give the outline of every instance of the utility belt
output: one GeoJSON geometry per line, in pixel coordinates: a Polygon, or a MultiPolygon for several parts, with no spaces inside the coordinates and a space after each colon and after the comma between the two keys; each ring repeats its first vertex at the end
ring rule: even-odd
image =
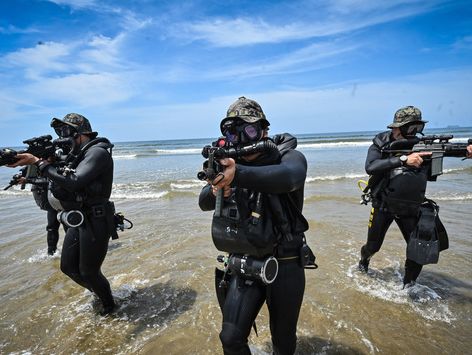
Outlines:
{"type": "Polygon", "coordinates": [[[107,225],[107,230],[112,239],[117,239],[118,237],[116,230],[115,219],[115,207],[113,201],[107,201],[100,204],[96,204],[88,206],[84,206],[80,209],[61,211],[58,215],[58,220],[66,226],[70,228],[77,228],[88,222],[93,229],[94,220],[100,221],[101,220],[105,221],[107,225]]]}
{"type": "Polygon", "coordinates": [[[276,248],[273,256],[260,257],[248,255],[244,255],[237,253],[231,253],[226,259],[223,255],[218,256],[217,260],[224,263],[226,270],[230,270],[245,279],[261,281],[267,285],[273,283],[277,277],[279,264],[283,264],[296,262],[301,267],[309,269],[315,269],[319,267],[315,262],[316,258],[314,254],[303,238],[303,242],[302,246],[295,250],[288,252],[285,249],[283,255],[279,255],[276,248]]]}

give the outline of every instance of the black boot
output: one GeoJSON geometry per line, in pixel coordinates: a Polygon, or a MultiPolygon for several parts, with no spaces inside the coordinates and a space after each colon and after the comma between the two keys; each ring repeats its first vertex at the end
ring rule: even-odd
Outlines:
{"type": "Polygon", "coordinates": [[[361,258],[358,265],[359,271],[367,273],[368,271],[368,270],[370,259],[372,255],[368,255],[368,254],[364,245],[361,249],[361,258]]]}
{"type": "Polygon", "coordinates": [[[111,302],[103,304],[103,309],[98,313],[102,316],[106,316],[113,313],[116,309],[117,308],[116,304],[113,299],[111,302]]]}
{"type": "Polygon", "coordinates": [[[47,241],[48,247],[47,251],[48,255],[52,255],[56,252],[59,236],[58,230],[50,229],[48,227],[47,232],[47,241]]]}
{"type": "Polygon", "coordinates": [[[413,286],[421,271],[423,266],[422,265],[415,262],[413,260],[407,259],[405,262],[405,274],[403,280],[404,287],[408,288],[410,286],[406,286],[408,285],[413,286]]]}

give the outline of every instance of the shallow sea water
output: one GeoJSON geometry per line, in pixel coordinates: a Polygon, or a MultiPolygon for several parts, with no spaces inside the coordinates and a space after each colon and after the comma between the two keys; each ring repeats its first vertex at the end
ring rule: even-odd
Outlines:
{"type": "MultiPolygon", "coordinates": [[[[93,295],[68,279],[59,271],[60,255],[46,256],[45,213],[37,208],[29,192],[16,190],[0,194],[0,213],[2,224],[0,237],[0,353],[5,354],[130,354],[222,354],[218,335],[221,325],[221,315],[214,291],[213,269],[219,265],[215,258],[219,253],[213,246],[210,235],[211,213],[198,210],[197,199],[202,184],[193,177],[202,159],[195,155],[182,155],[153,180],[153,166],[170,165],[169,158],[116,159],[115,204],[135,225],[134,229],[120,233],[120,239],[111,242],[102,270],[110,281],[119,308],[114,315],[107,317],[97,315],[98,304],[93,295]]],[[[438,264],[425,266],[416,286],[402,290],[403,266],[406,246],[397,226],[392,226],[379,253],[374,256],[368,274],[360,273],[357,269],[360,248],[365,241],[370,207],[360,206],[357,180],[362,177],[366,145],[351,151],[347,148],[303,149],[309,164],[304,213],[310,224],[307,239],[316,255],[319,269],[306,271],[306,290],[298,327],[298,354],[467,354],[472,347],[472,221],[470,212],[472,205],[471,166],[469,161],[449,160],[445,166],[446,174],[428,186],[428,194],[441,205],[440,215],[450,236],[450,249],[442,253],[438,264]],[[345,157],[333,168],[332,157],[345,157]]],[[[271,354],[267,311],[265,306],[257,319],[259,337],[252,332],[249,341],[253,354],[271,354]]],[[[7,181],[12,170],[1,169],[0,180],[7,181]]]]}

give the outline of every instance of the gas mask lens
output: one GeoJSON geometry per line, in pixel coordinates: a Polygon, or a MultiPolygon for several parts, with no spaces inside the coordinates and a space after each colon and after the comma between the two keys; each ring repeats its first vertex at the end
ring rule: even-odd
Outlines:
{"type": "Polygon", "coordinates": [[[222,128],[222,132],[226,138],[226,140],[230,143],[235,144],[239,141],[237,126],[236,126],[234,121],[233,120],[229,120],[224,123],[222,128]]]}
{"type": "Polygon", "coordinates": [[[422,134],[425,124],[423,123],[412,123],[399,128],[401,132],[403,137],[407,138],[408,137],[414,137],[418,134],[422,134]]]}
{"type": "Polygon", "coordinates": [[[62,125],[54,128],[57,135],[62,138],[67,138],[72,137],[75,135],[76,131],[75,129],[68,125],[62,125]]]}
{"type": "Polygon", "coordinates": [[[259,137],[259,131],[255,125],[249,124],[244,127],[244,132],[249,140],[252,141],[257,140],[259,137]]]}
{"type": "Polygon", "coordinates": [[[261,133],[262,129],[259,123],[252,123],[241,122],[229,120],[223,124],[222,130],[228,142],[233,144],[242,143],[251,143],[256,141],[261,138],[261,133]]]}

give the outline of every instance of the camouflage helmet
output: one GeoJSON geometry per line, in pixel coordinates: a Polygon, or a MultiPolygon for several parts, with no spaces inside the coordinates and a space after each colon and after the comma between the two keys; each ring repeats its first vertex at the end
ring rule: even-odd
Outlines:
{"type": "Polygon", "coordinates": [[[394,118],[394,122],[386,127],[393,128],[400,127],[407,124],[412,122],[416,122],[427,123],[428,121],[422,121],[422,115],[421,111],[417,108],[413,106],[407,106],[399,109],[395,112],[394,118]]]}
{"type": "Polygon", "coordinates": [[[75,113],[70,113],[65,115],[63,119],[53,118],[51,122],[51,127],[55,128],[56,127],[66,124],[72,127],[80,134],[87,135],[91,137],[91,138],[95,138],[99,133],[92,131],[92,129],[89,120],[85,117],[79,114],[75,113]]]}
{"type": "Polygon", "coordinates": [[[262,121],[264,128],[267,128],[270,124],[265,115],[260,105],[255,101],[247,98],[243,96],[241,96],[233,103],[228,108],[226,117],[221,121],[220,128],[222,128],[224,123],[225,122],[230,119],[239,118],[248,123],[256,123],[254,122],[262,121]]]}

